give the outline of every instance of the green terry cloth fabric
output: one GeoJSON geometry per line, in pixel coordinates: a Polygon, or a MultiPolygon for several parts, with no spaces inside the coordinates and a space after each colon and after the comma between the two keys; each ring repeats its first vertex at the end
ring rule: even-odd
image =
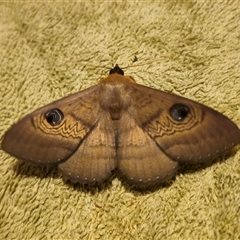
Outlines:
{"type": "MultiPolygon", "coordinates": [[[[0,3],[0,123],[0,139],[8,128],[24,115],[50,102],[86,88],[94,84],[109,71],[105,66],[110,68],[117,63],[121,67],[130,66],[124,69],[126,75],[131,75],[141,84],[184,96],[209,106],[223,113],[240,126],[240,7],[239,0],[218,3],[214,1],[122,1],[66,3],[51,2],[45,3],[0,3]]],[[[142,192],[137,191],[125,184],[117,176],[100,188],[85,188],[66,183],[56,169],[35,166],[24,163],[0,150],[0,239],[101,239],[108,240],[125,239],[183,240],[192,239],[240,239],[240,150],[239,145],[225,157],[218,159],[204,167],[183,168],[175,179],[155,190],[142,192]]]]}

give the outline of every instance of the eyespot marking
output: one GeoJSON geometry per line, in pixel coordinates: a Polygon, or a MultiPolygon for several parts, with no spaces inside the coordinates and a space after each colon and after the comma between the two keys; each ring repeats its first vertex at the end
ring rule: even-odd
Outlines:
{"type": "Polygon", "coordinates": [[[170,114],[173,119],[179,121],[183,121],[187,116],[190,110],[189,109],[186,105],[182,104],[175,104],[175,106],[174,104],[170,110],[170,114]]]}
{"type": "Polygon", "coordinates": [[[63,113],[59,109],[55,108],[56,109],[52,109],[45,113],[45,116],[46,120],[49,124],[53,126],[57,125],[61,123],[64,117],[63,113]]]}

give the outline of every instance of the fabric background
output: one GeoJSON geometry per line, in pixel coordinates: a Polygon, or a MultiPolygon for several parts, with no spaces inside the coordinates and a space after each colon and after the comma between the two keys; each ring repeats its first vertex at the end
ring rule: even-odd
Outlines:
{"type": "MultiPolygon", "coordinates": [[[[138,83],[181,95],[212,107],[226,115],[240,127],[240,109],[239,105],[240,85],[240,5],[238,0],[221,3],[206,1],[145,1],[58,3],[0,3],[0,90],[0,137],[18,119],[37,108],[69,94],[82,90],[96,83],[98,79],[108,74],[108,69],[96,66],[113,67],[117,62],[121,67],[133,66],[125,69],[125,74],[134,77],[138,83]],[[134,55],[139,59],[133,64],[134,55]]],[[[183,169],[172,183],[152,191],[138,192],[124,184],[116,177],[102,188],[88,189],[66,183],[61,177],[57,170],[28,165],[0,151],[0,239],[185,239],[240,239],[239,207],[240,199],[240,152],[238,147],[224,158],[218,160],[208,166],[194,170],[183,169]]]]}

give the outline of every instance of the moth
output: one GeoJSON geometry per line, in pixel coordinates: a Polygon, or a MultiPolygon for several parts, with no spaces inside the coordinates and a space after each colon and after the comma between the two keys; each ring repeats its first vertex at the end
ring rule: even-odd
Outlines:
{"type": "Polygon", "coordinates": [[[185,98],[141,85],[136,83],[132,77],[126,76],[120,67],[116,65],[107,77],[100,79],[97,84],[84,90],[61,99],[43,107],[27,115],[7,131],[2,142],[2,149],[17,158],[33,163],[43,165],[57,165],[63,175],[74,183],[89,184],[101,183],[111,176],[113,170],[117,169],[120,174],[128,183],[140,187],[150,186],[161,183],[173,177],[176,173],[180,164],[185,163],[193,164],[202,163],[222,155],[240,142],[240,130],[231,120],[211,108],[185,98]]]}

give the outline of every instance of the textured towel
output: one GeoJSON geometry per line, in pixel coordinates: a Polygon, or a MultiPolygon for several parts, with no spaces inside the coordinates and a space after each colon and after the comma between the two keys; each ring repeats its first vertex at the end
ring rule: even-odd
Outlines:
{"type": "MultiPolygon", "coordinates": [[[[117,63],[122,67],[133,66],[125,69],[125,74],[133,76],[138,83],[181,95],[205,104],[225,114],[240,126],[240,34],[240,6],[238,0],[215,4],[211,1],[170,1],[163,3],[158,1],[138,2],[108,2],[94,3],[89,1],[82,3],[28,3],[24,4],[0,3],[0,82],[1,86],[0,107],[0,132],[1,138],[8,127],[21,117],[37,108],[69,94],[82,90],[96,83],[98,79],[108,74],[108,69],[92,66],[88,64],[111,67],[117,63]],[[134,55],[139,59],[133,64],[134,55]]],[[[0,150],[0,239],[175,239],[240,239],[240,207],[240,152],[238,147],[228,155],[205,168],[183,169],[171,183],[155,190],[143,193],[133,190],[116,178],[108,182],[103,189],[87,189],[65,183],[56,169],[50,169],[24,164],[0,150]]]]}

